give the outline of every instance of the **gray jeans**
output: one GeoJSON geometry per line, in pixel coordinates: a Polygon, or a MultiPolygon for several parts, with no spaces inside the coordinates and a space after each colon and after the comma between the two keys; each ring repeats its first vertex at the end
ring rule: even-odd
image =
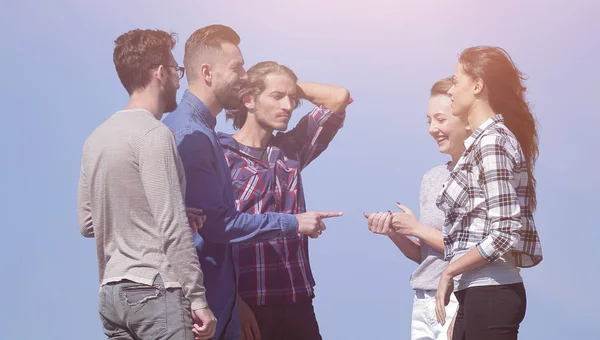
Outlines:
{"type": "Polygon", "coordinates": [[[182,289],[176,288],[165,289],[160,275],[158,275],[152,286],[145,285],[125,280],[104,285],[101,289],[99,303],[99,311],[104,331],[109,340],[193,340],[194,336],[191,330],[193,326],[191,314],[190,302],[183,297],[182,289]]]}

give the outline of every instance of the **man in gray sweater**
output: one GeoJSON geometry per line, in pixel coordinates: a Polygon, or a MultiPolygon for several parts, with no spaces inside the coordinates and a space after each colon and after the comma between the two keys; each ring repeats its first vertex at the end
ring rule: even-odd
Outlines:
{"type": "Polygon", "coordinates": [[[109,338],[130,339],[165,339],[178,340],[209,339],[214,335],[216,320],[206,302],[203,278],[184,205],[185,189],[185,177],[174,138],[170,130],[160,120],[164,112],[172,111],[177,107],[176,94],[184,69],[178,66],[171,53],[175,44],[174,35],[158,30],[132,30],[117,38],[113,58],[118,76],[130,96],[130,101],[124,109],[117,112],[97,128],[87,139],[83,148],[78,194],[78,217],[81,234],[96,240],[100,285],[100,315],[105,333],[109,338]]]}

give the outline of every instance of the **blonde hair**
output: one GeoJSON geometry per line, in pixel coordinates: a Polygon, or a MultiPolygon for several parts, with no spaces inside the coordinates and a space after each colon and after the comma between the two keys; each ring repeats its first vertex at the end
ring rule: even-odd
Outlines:
{"type": "Polygon", "coordinates": [[[430,91],[430,96],[432,97],[440,95],[448,95],[448,92],[453,85],[452,77],[448,77],[437,81],[432,87],[430,91]]]}

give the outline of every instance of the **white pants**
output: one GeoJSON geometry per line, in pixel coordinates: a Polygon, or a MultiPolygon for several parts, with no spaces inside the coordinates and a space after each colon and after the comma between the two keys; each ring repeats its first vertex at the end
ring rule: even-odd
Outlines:
{"type": "Polygon", "coordinates": [[[435,298],[436,290],[431,290],[427,291],[421,290],[416,290],[413,305],[411,329],[411,340],[447,340],[447,330],[458,308],[458,303],[454,294],[451,294],[450,301],[446,308],[446,321],[443,327],[437,322],[435,308],[436,304],[435,298]]]}

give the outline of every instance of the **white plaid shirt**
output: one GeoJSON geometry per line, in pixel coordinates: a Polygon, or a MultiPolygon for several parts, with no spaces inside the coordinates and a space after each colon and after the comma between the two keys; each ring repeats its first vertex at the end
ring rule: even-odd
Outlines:
{"type": "Polygon", "coordinates": [[[448,261],[458,252],[467,251],[475,247],[486,260],[492,262],[510,251],[518,267],[533,267],[542,261],[542,253],[540,241],[536,230],[532,212],[529,207],[528,190],[528,174],[524,155],[516,138],[504,124],[502,116],[497,114],[482,124],[465,142],[465,151],[453,169],[437,200],[437,206],[445,212],[445,222],[442,230],[445,248],[445,257],[448,261]]]}

